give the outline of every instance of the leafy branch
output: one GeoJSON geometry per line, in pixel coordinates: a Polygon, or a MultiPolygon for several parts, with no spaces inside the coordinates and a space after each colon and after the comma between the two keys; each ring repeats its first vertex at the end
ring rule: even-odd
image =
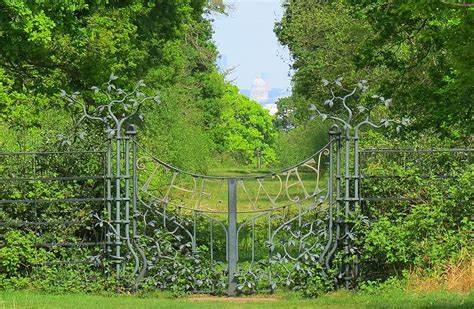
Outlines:
{"type": "MultiPolygon", "coordinates": [[[[399,132],[402,126],[408,126],[411,121],[407,118],[403,118],[400,120],[396,120],[384,118],[379,121],[374,120],[371,114],[375,106],[380,105],[387,110],[392,104],[392,99],[377,95],[373,95],[371,98],[376,100],[376,105],[369,108],[369,107],[362,105],[358,105],[355,109],[348,104],[348,100],[360,93],[365,93],[369,88],[367,80],[360,80],[355,86],[348,90],[342,87],[342,77],[338,77],[335,81],[331,82],[325,79],[321,80],[324,87],[330,87],[330,91],[331,97],[324,102],[324,105],[333,108],[336,104],[340,103],[346,112],[347,116],[345,119],[334,115],[330,115],[322,112],[315,104],[311,104],[309,108],[310,111],[315,111],[320,118],[324,121],[327,119],[333,120],[342,124],[345,129],[355,129],[356,135],[362,126],[367,125],[377,128],[390,126],[392,124],[397,124],[396,131],[399,132]],[[354,115],[362,116],[364,120],[354,125],[353,123],[354,115]],[[345,95],[336,94],[334,88],[337,87],[346,92],[345,95]]],[[[313,115],[312,119],[316,117],[313,115]]]]}
{"type": "MultiPolygon", "coordinates": [[[[108,81],[99,86],[93,86],[89,89],[93,90],[95,95],[105,97],[107,103],[99,105],[86,101],[80,96],[80,92],[74,92],[70,94],[63,90],[60,91],[60,96],[66,99],[68,107],[78,106],[80,110],[80,116],[75,125],[75,131],[84,121],[93,121],[102,122],[105,127],[109,139],[115,135],[120,136],[124,123],[133,118],[138,118],[140,122],[144,120],[144,116],[140,111],[145,102],[152,101],[160,104],[160,97],[158,93],[153,96],[148,96],[141,90],[146,86],[143,80],[138,81],[132,91],[128,92],[121,88],[117,87],[114,82],[119,78],[112,72],[108,81]]],[[[58,135],[58,139],[60,140],[62,145],[71,145],[70,139],[62,135],[58,135]]],[[[85,138],[86,133],[82,131],[76,135],[81,139],[85,138]]]]}

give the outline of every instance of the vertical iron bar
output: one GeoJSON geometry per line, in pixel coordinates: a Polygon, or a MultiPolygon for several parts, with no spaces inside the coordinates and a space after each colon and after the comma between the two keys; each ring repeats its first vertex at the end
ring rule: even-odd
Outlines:
{"type": "MultiPolygon", "coordinates": [[[[354,209],[353,209],[355,214],[357,214],[359,206],[360,206],[359,195],[359,183],[360,179],[359,170],[359,139],[358,130],[355,131],[354,140],[354,209]]],[[[356,261],[353,266],[353,271],[352,276],[353,282],[356,277],[357,277],[358,269],[358,265],[357,261],[356,261]]]]}
{"type": "MultiPolygon", "coordinates": [[[[335,241],[333,246],[331,250],[326,259],[326,266],[329,268],[330,259],[333,255],[337,249],[341,231],[341,217],[340,213],[341,209],[341,204],[340,200],[341,196],[341,134],[339,129],[336,134],[336,224],[335,241]]],[[[336,288],[338,287],[338,283],[336,279],[336,288]]]]}
{"type": "Polygon", "coordinates": [[[121,200],[121,143],[120,130],[121,129],[117,128],[116,136],[116,163],[115,184],[116,188],[115,197],[115,242],[116,274],[118,278],[120,276],[121,264],[120,266],[121,260],[121,200]]]}
{"type": "Polygon", "coordinates": [[[272,263],[271,263],[273,251],[273,239],[272,234],[271,215],[271,210],[269,210],[268,213],[268,251],[269,249],[268,260],[269,269],[268,273],[270,286],[271,291],[273,289],[272,274],[272,263]]]}
{"type": "Polygon", "coordinates": [[[196,210],[193,210],[193,232],[192,245],[192,249],[193,253],[196,253],[197,249],[196,246],[197,248],[196,242],[197,244],[197,217],[196,210]]]}
{"type": "Polygon", "coordinates": [[[125,164],[124,169],[125,167],[124,175],[125,197],[125,212],[124,229],[125,239],[130,250],[131,248],[130,237],[129,233],[130,223],[130,196],[129,187],[130,183],[129,162],[129,139],[130,137],[126,134],[124,138],[124,158],[125,164]]]}
{"type": "Polygon", "coordinates": [[[235,276],[237,269],[237,259],[238,261],[237,250],[238,243],[237,236],[237,210],[236,205],[237,201],[236,182],[236,177],[228,178],[228,296],[236,296],[236,283],[235,276]]]}
{"type": "MultiPolygon", "coordinates": [[[[112,222],[112,202],[111,204],[112,196],[112,185],[111,181],[112,177],[111,171],[112,159],[111,151],[112,153],[112,142],[110,138],[108,138],[107,154],[106,181],[106,202],[107,210],[108,222],[112,222]]],[[[110,257],[112,251],[111,244],[110,229],[107,225],[106,232],[106,240],[107,244],[106,251],[108,257],[110,257]]]]}
{"type": "Polygon", "coordinates": [[[214,259],[214,251],[213,244],[214,240],[213,229],[213,221],[210,217],[209,219],[210,231],[210,257],[211,265],[213,265],[214,259]]]}
{"type": "MultiPolygon", "coordinates": [[[[348,258],[350,253],[349,242],[349,221],[348,223],[350,212],[350,193],[349,189],[350,183],[350,167],[349,163],[350,145],[350,128],[346,125],[345,134],[345,188],[344,205],[345,203],[344,216],[344,248],[346,259],[348,258]]],[[[344,274],[345,288],[348,289],[350,288],[349,273],[349,264],[344,260],[344,274]]]]}
{"type": "Polygon", "coordinates": [[[252,221],[252,228],[251,245],[252,250],[251,257],[251,262],[254,263],[255,261],[255,217],[252,221]]]}
{"type": "MultiPolygon", "coordinates": [[[[132,175],[133,179],[132,192],[132,205],[133,211],[132,226],[132,230],[134,242],[136,242],[138,236],[137,233],[137,219],[136,221],[137,213],[137,192],[138,188],[137,165],[137,150],[135,137],[136,135],[132,135],[132,149],[133,153],[132,160],[132,175]]],[[[136,134],[136,130],[135,133],[136,134]]]]}
{"type": "Polygon", "coordinates": [[[326,254],[331,247],[332,243],[333,233],[333,186],[334,168],[333,164],[334,164],[333,159],[334,153],[334,136],[335,132],[331,128],[329,132],[329,138],[330,142],[329,147],[329,165],[328,188],[328,240],[324,249],[320,257],[319,262],[322,265],[326,254]]]}
{"type": "MultiPolygon", "coordinates": [[[[133,271],[133,275],[137,273],[139,268],[139,259],[137,254],[132,244],[132,240],[130,236],[130,222],[131,224],[130,215],[130,181],[131,177],[130,172],[130,141],[134,136],[136,132],[134,125],[129,125],[125,133],[125,147],[124,151],[125,161],[125,173],[124,177],[125,187],[125,228],[125,236],[128,248],[130,252],[134,259],[133,271]]],[[[132,195],[135,196],[135,191],[132,187],[132,195]]],[[[136,159],[134,153],[132,160],[136,159]]],[[[134,185],[134,178],[131,185],[134,185]]],[[[135,165],[134,160],[131,164],[135,165]]]]}

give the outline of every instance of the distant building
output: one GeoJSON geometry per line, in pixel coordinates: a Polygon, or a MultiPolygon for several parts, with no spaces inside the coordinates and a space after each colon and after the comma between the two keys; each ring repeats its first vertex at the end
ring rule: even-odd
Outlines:
{"type": "Polygon", "coordinates": [[[267,81],[266,81],[260,77],[258,77],[254,79],[250,92],[250,98],[262,104],[266,102],[269,98],[270,87],[267,81]]]}

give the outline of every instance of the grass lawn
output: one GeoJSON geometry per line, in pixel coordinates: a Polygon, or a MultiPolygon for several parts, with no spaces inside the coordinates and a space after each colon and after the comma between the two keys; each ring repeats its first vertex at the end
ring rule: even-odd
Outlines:
{"type": "Polygon", "coordinates": [[[226,308],[327,308],[335,309],[340,308],[474,308],[474,293],[467,295],[455,294],[442,291],[419,294],[410,293],[397,290],[370,294],[341,292],[325,295],[316,299],[301,299],[292,294],[277,296],[254,296],[250,298],[240,297],[235,299],[223,297],[197,296],[178,298],[171,298],[164,294],[137,296],[116,295],[112,296],[85,295],[77,294],[52,295],[25,291],[19,292],[0,292],[0,308],[118,308],[217,308],[221,309],[226,308]]]}

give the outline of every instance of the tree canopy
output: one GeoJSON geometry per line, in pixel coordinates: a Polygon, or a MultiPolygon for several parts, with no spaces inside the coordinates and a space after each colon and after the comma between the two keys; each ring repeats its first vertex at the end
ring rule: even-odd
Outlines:
{"type": "Polygon", "coordinates": [[[293,113],[305,115],[308,101],[321,101],[320,78],[334,79],[341,75],[350,83],[364,78],[377,90],[392,98],[394,106],[392,112],[395,116],[412,118],[412,128],[419,131],[434,130],[438,133],[456,139],[466,139],[472,133],[473,65],[472,57],[474,8],[445,1],[407,1],[403,2],[370,0],[364,1],[329,1],[325,3],[309,0],[287,0],[285,14],[275,30],[282,44],[287,45],[294,59],[294,86],[293,113]]]}
{"type": "MultiPolygon", "coordinates": [[[[63,134],[74,119],[74,111],[64,108],[64,102],[58,95],[60,89],[70,92],[77,91],[83,96],[94,101],[91,86],[100,85],[108,80],[111,72],[118,76],[117,83],[123,89],[131,88],[138,80],[143,79],[149,92],[160,91],[161,104],[144,107],[145,121],[140,130],[144,131],[144,138],[159,156],[163,156],[178,165],[192,169],[204,170],[216,150],[233,152],[241,148],[230,141],[238,141],[230,135],[224,143],[219,135],[212,133],[230,120],[231,106],[245,99],[239,96],[237,88],[229,86],[215,64],[217,51],[212,39],[212,31],[209,12],[215,6],[209,6],[208,0],[113,0],[109,1],[93,0],[44,1],[1,0],[0,7],[0,117],[4,126],[12,130],[10,146],[26,150],[39,147],[47,147],[57,134],[63,134]],[[43,127],[41,136],[31,137],[43,127]],[[59,126],[50,126],[51,121],[59,126]],[[198,153],[200,160],[194,159],[198,153]]],[[[260,143],[272,145],[273,137],[267,132],[273,128],[262,126],[257,127],[248,119],[232,132],[245,139],[241,143],[252,143],[255,135],[263,134],[260,143]],[[254,135],[243,132],[255,130],[254,135]]],[[[245,101],[253,108],[252,112],[261,114],[265,123],[271,123],[271,119],[258,104],[245,101]]],[[[97,144],[100,139],[89,139],[97,144]]]]}

